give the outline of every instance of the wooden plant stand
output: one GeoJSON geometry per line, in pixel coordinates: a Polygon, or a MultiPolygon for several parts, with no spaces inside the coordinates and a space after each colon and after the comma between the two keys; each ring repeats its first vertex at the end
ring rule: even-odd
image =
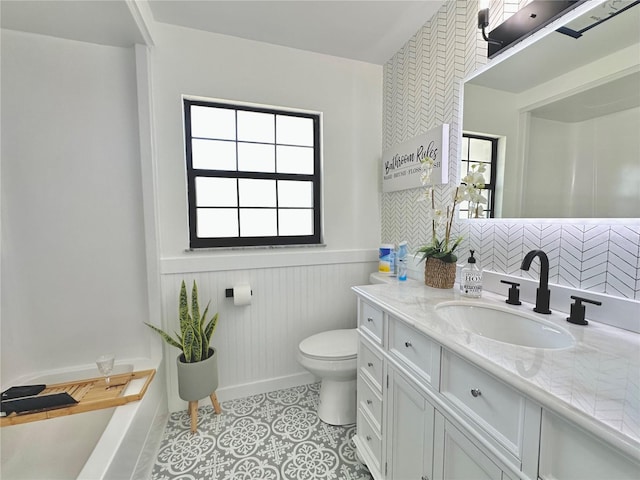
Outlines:
{"type": "MultiPolygon", "coordinates": [[[[198,404],[198,401],[188,401],[188,411],[190,416],[191,422],[191,433],[195,433],[197,430],[198,404]]],[[[221,414],[221,408],[219,403],[215,392],[212,392],[209,397],[213,406],[214,410],[216,414],[221,414]]]]}

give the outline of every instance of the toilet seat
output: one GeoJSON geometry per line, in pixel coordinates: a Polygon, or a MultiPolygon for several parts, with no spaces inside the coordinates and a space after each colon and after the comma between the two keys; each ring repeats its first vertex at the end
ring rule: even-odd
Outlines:
{"type": "Polygon", "coordinates": [[[311,336],[300,342],[299,347],[300,353],[306,357],[321,360],[344,360],[355,359],[357,355],[357,331],[354,329],[343,329],[322,332],[311,336]]]}

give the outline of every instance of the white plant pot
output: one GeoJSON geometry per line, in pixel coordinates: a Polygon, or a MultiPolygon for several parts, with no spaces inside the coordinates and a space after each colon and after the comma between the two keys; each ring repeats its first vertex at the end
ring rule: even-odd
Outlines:
{"type": "Polygon", "coordinates": [[[210,349],[213,353],[210,357],[202,361],[194,363],[188,363],[184,362],[184,354],[180,354],[177,358],[178,381],[179,395],[182,400],[189,401],[197,401],[207,397],[216,391],[218,384],[217,351],[211,347],[210,349]]]}

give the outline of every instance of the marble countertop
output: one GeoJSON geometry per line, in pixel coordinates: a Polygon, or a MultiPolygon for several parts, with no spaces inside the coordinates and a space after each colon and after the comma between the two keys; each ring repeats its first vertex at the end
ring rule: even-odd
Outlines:
{"type": "Polygon", "coordinates": [[[636,459],[640,457],[640,334],[630,332],[592,321],[586,326],[577,326],[566,322],[567,313],[554,312],[548,316],[533,312],[532,305],[524,302],[519,306],[509,306],[504,301],[504,297],[484,291],[482,299],[476,300],[461,296],[456,289],[441,290],[428,287],[419,282],[410,280],[402,283],[395,282],[353,287],[356,293],[424,333],[445,347],[472,362],[525,394],[547,409],[553,411],[570,420],[636,459]],[[524,347],[500,342],[471,333],[441,318],[435,310],[437,304],[454,300],[475,301],[512,309],[548,321],[570,332],[576,340],[576,345],[563,349],[545,349],[524,347]]]}

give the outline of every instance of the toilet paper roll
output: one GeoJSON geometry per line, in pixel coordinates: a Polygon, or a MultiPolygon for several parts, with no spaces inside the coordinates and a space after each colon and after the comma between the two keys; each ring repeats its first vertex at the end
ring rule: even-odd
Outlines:
{"type": "Polygon", "coordinates": [[[249,284],[238,284],[233,287],[233,291],[234,305],[237,306],[243,306],[251,304],[251,288],[249,284]]]}

